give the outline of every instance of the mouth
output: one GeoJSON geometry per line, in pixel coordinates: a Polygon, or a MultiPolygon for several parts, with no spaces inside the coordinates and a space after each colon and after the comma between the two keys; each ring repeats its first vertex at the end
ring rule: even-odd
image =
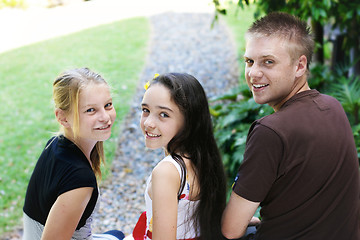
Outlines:
{"type": "Polygon", "coordinates": [[[162,136],[160,135],[154,134],[147,132],[146,131],[146,136],[152,138],[156,138],[162,136]]]}
{"type": "Polygon", "coordinates": [[[112,127],[111,126],[110,124],[108,125],[97,128],[94,129],[96,130],[106,130],[112,127]]]}
{"type": "Polygon", "coordinates": [[[253,88],[257,90],[264,88],[270,85],[268,84],[252,84],[253,88]]]}

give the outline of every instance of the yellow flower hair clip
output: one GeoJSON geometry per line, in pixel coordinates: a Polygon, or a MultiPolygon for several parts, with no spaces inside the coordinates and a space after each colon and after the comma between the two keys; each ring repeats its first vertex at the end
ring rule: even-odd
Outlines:
{"type": "Polygon", "coordinates": [[[147,90],[148,89],[150,85],[150,81],[149,81],[144,85],[144,89],[147,90]]]}
{"type": "MultiPolygon", "coordinates": [[[[149,88],[150,84],[150,82],[151,80],[149,81],[144,85],[144,89],[147,90],[149,88]]],[[[160,74],[156,73],[153,78],[152,81],[154,79],[158,77],[159,75],[160,74]]]]}

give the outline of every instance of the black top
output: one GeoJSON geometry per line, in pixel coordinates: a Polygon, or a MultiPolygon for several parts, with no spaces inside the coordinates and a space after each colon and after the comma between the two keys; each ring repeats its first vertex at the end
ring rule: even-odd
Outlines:
{"type": "Polygon", "coordinates": [[[72,142],[63,136],[56,136],[49,140],[36,165],[29,182],[26,194],[23,210],[29,217],[44,225],[48,216],[49,212],[57,197],[66,192],[75,189],[83,187],[93,187],[94,189],[90,200],[77,226],[77,230],[84,226],[87,218],[91,215],[95,207],[98,196],[98,191],[96,177],[87,159],[81,150],[72,142]]]}

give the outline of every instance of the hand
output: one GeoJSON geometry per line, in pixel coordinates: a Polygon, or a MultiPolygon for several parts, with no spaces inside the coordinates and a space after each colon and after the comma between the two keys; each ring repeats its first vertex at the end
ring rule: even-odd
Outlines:
{"type": "Polygon", "coordinates": [[[252,217],[249,223],[249,226],[258,226],[261,222],[261,220],[257,217],[252,217]]]}

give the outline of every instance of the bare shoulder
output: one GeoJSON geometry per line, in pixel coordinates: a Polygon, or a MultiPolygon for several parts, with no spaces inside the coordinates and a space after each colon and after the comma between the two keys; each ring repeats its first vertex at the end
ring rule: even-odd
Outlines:
{"type": "Polygon", "coordinates": [[[166,179],[180,182],[180,177],[179,173],[177,169],[174,165],[173,163],[166,161],[162,161],[157,164],[157,166],[153,169],[152,173],[152,177],[154,181],[154,177],[157,178],[166,179]]]}

